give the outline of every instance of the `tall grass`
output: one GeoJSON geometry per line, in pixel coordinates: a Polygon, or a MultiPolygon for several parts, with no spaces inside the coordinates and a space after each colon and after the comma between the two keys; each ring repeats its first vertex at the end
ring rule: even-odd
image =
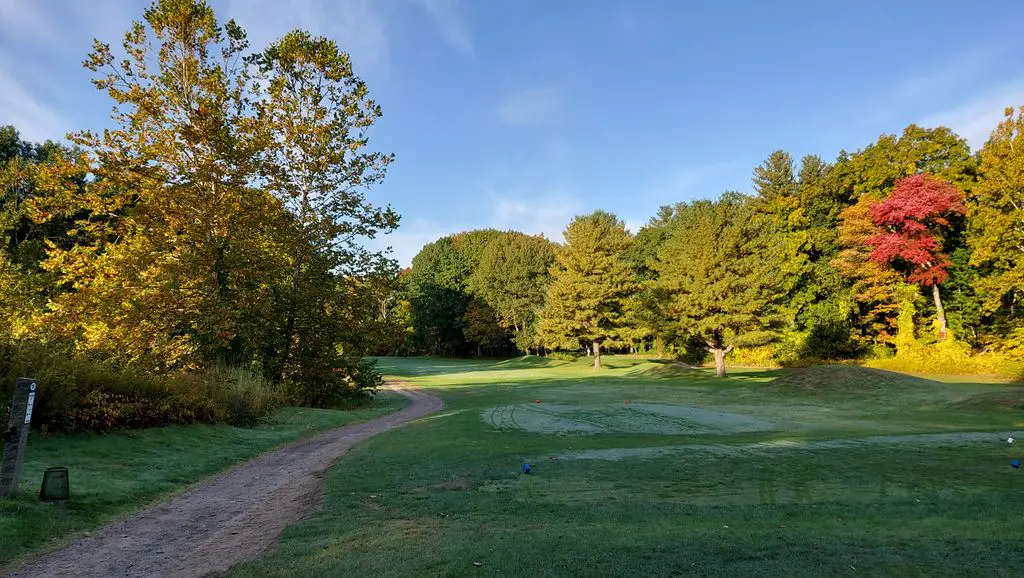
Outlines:
{"type": "Polygon", "coordinates": [[[39,383],[32,426],[50,432],[100,432],[126,428],[144,428],[175,424],[218,423],[252,426],[278,405],[278,397],[270,384],[258,373],[239,368],[214,367],[204,371],[164,375],[152,375],[126,368],[119,368],[103,361],[59,351],[38,343],[0,344],[0,419],[6,418],[16,377],[27,376],[36,378],[39,383]]]}

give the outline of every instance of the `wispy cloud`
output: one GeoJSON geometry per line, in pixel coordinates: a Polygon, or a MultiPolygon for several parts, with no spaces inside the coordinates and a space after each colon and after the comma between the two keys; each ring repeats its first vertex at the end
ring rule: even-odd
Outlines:
{"type": "Polygon", "coordinates": [[[510,229],[532,234],[543,234],[546,238],[558,242],[563,242],[562,233],[572,218],[581,212],[581,205],[578,200],[563,192],[557,191],[547,195],[531,197],[511,197],[492,193],[492,209],[491,226],[498,229],[510,229]]]}
{"type": "Polygon", "coordinates": [[[437,25],[443,38],[452,46],[462,53],[468,56],[473,56],[475,52],[473,38],[463,17],[458,0],[416,0],[437,25]]]}
{"type": "Polygon", "coordinates": [[[985,68],[998,59],[1000,52],[998,45],[989,45],[975,48],[945,63],[941,66],[906,78],[896,83],[891,90],[891,96],[895,101],[912,103],[933,102],[954,93],[982,73],[985,68]]]}
{"type": "Polygon", "coordinates": [[[54,111],[35,97],[9,72],[2,66],[4,61],[0,60],[0,97],[0,125],[14,125],[20,132],[23,139],[32,141],[59,140],[63,138],[68,124],[54,111]]]}
{"type": "Polygon", "coordinates": [[[1003,118],[1003,112],[1006,107],[1024,105],[1024,78],[1020,80],[989,89],[964,102],[950,108],[932,114],[919,121],[922,125],[931,127],[938,126],[946,126],[964,137],[973,148],[979,148],[986,142],[991,132],[1003,118]]]}
{"type": "Polygon", "coordinates": [[[497,114],[500,120],[506,123],[516,125],[532,125],[545,123],[555,118],[562,105],[562,93],[556,88],[531,88],[508,95],[497,107],[497,114]]]}

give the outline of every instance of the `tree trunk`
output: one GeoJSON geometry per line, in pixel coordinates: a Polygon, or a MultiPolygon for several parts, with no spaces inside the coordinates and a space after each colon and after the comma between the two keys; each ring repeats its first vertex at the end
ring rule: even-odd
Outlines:
{"type": "Polygon", "coordinates": [[[716,369],[716,375],[719,377],[726,377],[725,354],[725,349],[717,348],[712,350],[714,357],[716,369]]]}
{"type": "Polygon", "coordinates": [[[933,295],[937,312],[937,319],[939,323],[939,340],[944,341],[947,336],[947,322],[941,298],[940,291],[938,284],[932,285],[933,295]]]}
{"type": "Polygon", "coordinates": [[[734,348],[731,345],[725,348],[710,346],[708,350],[713,353],[714,357],[717,377],[726,377],[727,373],[726,371],[725,358],[728,353],[734,348]]]}
{"type": "Polygon", "coordinates": [[[656,345],[658,358],[664,358],[665,356],[664,344],[660,335],[656,339],[656,345]]]}
{"type": "Polygon", "coordinates": [[[601,369],[601,360],[600,345],[598,341],[593,342],[594,362],[594,369],[601,369]]]}

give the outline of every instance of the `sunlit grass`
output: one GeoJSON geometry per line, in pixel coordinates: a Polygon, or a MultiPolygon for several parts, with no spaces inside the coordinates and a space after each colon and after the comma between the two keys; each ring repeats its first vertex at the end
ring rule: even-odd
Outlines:
{"type": "Polygon", "coordinates": [[[447,403],[443,412],[357,446],[327,477],[324,511],[286,531],[277,554],[235,570],[239,576],[444,576],[890,575],[1016,575],[1024,560],[1023,502],[1017,498],[1024,474],[1008,466],[1016,451],[1001,435],[1019,429],[1024,414],[998,400],[1021,393],[1021,386],[923,379],[850,368],[807,374],[789,370],[739,371],[725,381],[709,373],[627,358],[608,358],[606,370],[594,371],[587,362],[549,362],[535,359],[501,362],[383,359],[382,369],[441,394],[447,403]],[[618,409],[625,400],[730,411],[779,424],[774,431],[685,435],[608,431],[583,435],[529,432],[519,428],[496,428],[485,419],[492,408],[538,401],[542,403],[618,409]],[[534,465],[531,476],[519,473],[524,461],[534,465]]]}
{"type": "Polygon", "coordinates": [[[404,398],[385,394],[377,403],[364,409],[345,411],[292,408],[282,408],[266,423],[253,428],[203,425],[166,427],[137,431],[125,431],[104,435],[30,436],[19,494],[15,500],[0,500],[0,566],[32,549],[42,549],[71,533],[93,527],[116,515],[177,491],[207,476],[276,446],[322,430],[389,413],[405,405],[404,398]],[[55,466],[69,467],[71,499],[65,506],[39,503],[38,495],[43,469],[55,466]]]}

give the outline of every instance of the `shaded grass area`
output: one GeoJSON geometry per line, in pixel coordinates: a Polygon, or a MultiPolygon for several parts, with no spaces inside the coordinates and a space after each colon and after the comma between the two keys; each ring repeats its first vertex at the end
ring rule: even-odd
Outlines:
{"type": "Polygon", "coordinates": [[[369,441],[353,450],[327,477],[323,511],[286,531],[276,554],[233,570],[235,576],[637,576],[720,575],[724,576],[931,575],[984,576],[1017,575],[1024,560],[1021,492],[1024,472],[1008,467],[1017,452],[999,433],[1024,427],[1024,413],[997,402],[1000,396],[1020,393],[1021,386],[910,379],[866,371],[826,372],[836,383],[814,374],[811,386],[800,385],[807,375],[787,370],[738,372],[728,380],[717,380],[706,371],[663,367],[650,362],[610,357],[608,369],[597,372],[575,361],[548,365],[517,361],[490,364],[478,371],[481,362],[382,359],[382,369],[443,394],[447,405],[441,412],[369,441]],[[492,407],[536,402],[620,405],[625,399],[736,411],[781,424],[780,430],[708,436],[615,433],[549,435],[493,426],[483,419],[492,407]],[[587,450],[674,447],[710,443],[728,445],[778,442],[793,447],[762,452],[683,452],[608,460],[556,458],[587,450]],[[958,431],[992,432],[958,444],[850,444],[796,443],[884,435],[958,431]],[[531,476],[519,473],[523,462],[534,464],[531,476]]]}
{"type": "Polygon", "coordinates": [[[197,481],[272,448],[323,430],[377,417],[405,407],[407,399],[384,392],[373,405],[359,409],[343,411],[283,407],[264,423],[254,428],[242,428],[223,425],[175,426],[97,435],[30,436],[18,497],[13,500],[0,500],[0,566],[30,551],[52,547],[69,534],[95,527],[115,516],[176,492],[197,481]],[[37,498],[43,469],[55,466],[68,466],[72,499],[65,506],[40,503],[37,498]]]}

